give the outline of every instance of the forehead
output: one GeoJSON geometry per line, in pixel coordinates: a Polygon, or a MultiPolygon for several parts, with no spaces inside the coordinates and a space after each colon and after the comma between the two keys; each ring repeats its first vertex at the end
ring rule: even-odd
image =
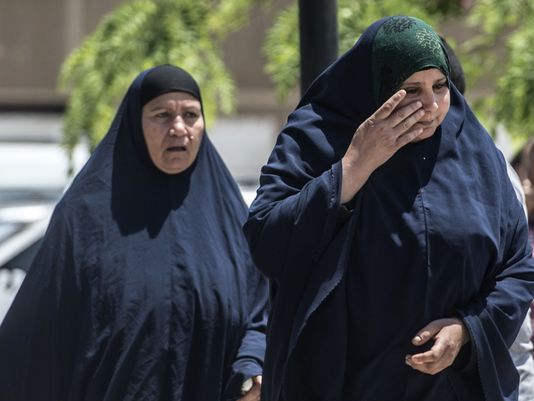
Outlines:
{"type": "Polygon", "coordinates": [[[179,91],[173,91],[158,96],[148,102],[145,106],[153,107],[162,106],[173,105],[177,103],[188,106],[195,107],[195,106],[200,108],[200,101],[191,94],[187,92],[179,91]]]}
{"type": "Polygon", "coordinates": [[[446,78],[442,71],[436,68],[431,68],[424,70],[418,71],[409,76],[404,82],[404,84],[427,83],[431,82],[432,83],[446,78]]]}

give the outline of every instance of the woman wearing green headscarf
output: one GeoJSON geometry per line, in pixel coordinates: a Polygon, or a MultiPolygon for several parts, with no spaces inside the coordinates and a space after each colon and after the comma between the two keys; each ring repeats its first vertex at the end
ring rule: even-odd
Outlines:
{"type": "Polygon", "coordinates": [[[449,63],[437,33],[424,22],[412,17],[396,16],[377,21],[366,30],[358,42],[315,80],[283,128],[267,164],[263,167],[258,194],[251,207],[245,229],[255,263],[271,281],[271,307],[262,390],[262,401],[508,401],[517,400],[518,376],[508,351],[527,312],[534,290],[534,270],[525,217],[508,178],[504,158],[449,79],[449,63]]]}

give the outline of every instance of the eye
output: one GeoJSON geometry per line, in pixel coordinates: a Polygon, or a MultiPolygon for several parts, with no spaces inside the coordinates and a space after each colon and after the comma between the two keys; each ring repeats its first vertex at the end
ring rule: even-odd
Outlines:
{"type": "Polygon", "coordinates": [[[438,83],[433,86],[434,89],[439,91],[440,90],[446,88],[444,87],[448,87],[447,82],[448,81],[444,81],[439,83],[438,83]]]}
{"type": "Polygon", "coordinates": [[[159,112],[154,115],[156,118],[165,119],[169,117],[170,117],[170,113],[167,111],[162,111],[160,112],[159,112]]]}
{"type": "Polygon", "coordinates": [[[410,87],[408,88],[402,88],[406,91],[407,95],[416,95],[418,93],[419,89],[419,88],[410,87]]]}
{"type": "Polygon", "coordinates": [[[199,117],[199,113],[195,111],[186,111],[184,115],[186,119],[195,119],[199,117]]]}

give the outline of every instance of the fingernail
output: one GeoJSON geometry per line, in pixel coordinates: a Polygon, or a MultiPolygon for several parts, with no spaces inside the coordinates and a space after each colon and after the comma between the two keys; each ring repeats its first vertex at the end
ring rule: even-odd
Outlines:
{"type": "Polygon", "coordinates": [[[422,341],[422,338],[419,336],[415,336],[413,340],[414,342],[418,343],[422,341]]]}

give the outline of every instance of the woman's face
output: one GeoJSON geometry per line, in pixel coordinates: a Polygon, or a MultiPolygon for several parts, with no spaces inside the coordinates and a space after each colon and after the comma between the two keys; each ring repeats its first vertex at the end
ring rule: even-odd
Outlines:
{"type": "Polygon", "coordinates": [[[151,100],[142,107],[142,127],[149,154],[156,167],[167,174],[176,174],[184,171],[191,166],[197,156],[204,131],[204,122],[200,102],[190,93],[176,91],[161,95],[151,100]]]}
{"type": "Polygon", "coordinates": [[[398,107],[412,103],[418,100],[422,103],[425,114],[414,127],[423,128],[423,133],[413,141],[416,142],[427,138],[433,135],[437,128],[443,121],[450,107],[450,95],[447,78],[438,68],[433,68],[416,72],[406,79],[399,89],[404,89],[406,92],[406,96],[398,107]]]}

